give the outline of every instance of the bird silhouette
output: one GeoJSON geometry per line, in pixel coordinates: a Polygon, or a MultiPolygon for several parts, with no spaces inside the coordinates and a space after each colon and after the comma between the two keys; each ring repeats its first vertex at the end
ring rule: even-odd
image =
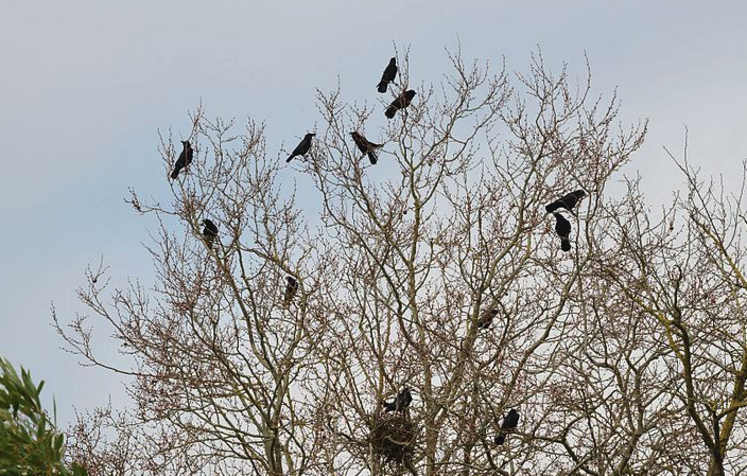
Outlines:
{"type": "Polygon", "coordinates": [[[586,192],[583,190],[577,190],[567,194],[551,203],[546,205],[546,209],[547,213],[553,213],[560,208],[564,208],[570,211],[572,211],[579,201],[586,196],[586,192]]]}
{"type": "Polygon", "coordinates": [[[209,248],[211,248],[214,241],[218,235],[218,227],[209,219],[205,219],[203,222],[203,229],[202,233],[205,240],[209,248]]]}
{"type": "Polygon", "coordinates": [[[296,279],[291,276],[286,276],[286,286],[284,292],[283,303],[285,307],[288,307],[292,301],[298,290],[298,283],[296,279]]]}
{"type": "Polygon", "coordinates": [[[498,315],[498,309],[496,308],[491,309],[485,309],[480,317],[477,322],[478,329],[485,329],[489,328],[492,323],[494,318],[498,315]]]}
{"type": "Polygon", "coordinates": [[[311,147],[312,139],[315,135],[314,133],[307,133],[304,137],[296,147],[293,151],[291,155],[286,159],[286,163],[290,162],[294,157],[299,156],[305,156],[309,151],[311,147]]]}
{"type": "Polygon", "coordinates": [[[176,179],[178,176],[181,170],[190,165],[193,159],[193,150],[189,141],[180,141],[183,145],[183,149],[178,158],[174,166],[174,168],[171,174],[171,179],[176,179]]]}
{"type": "Polygon", "coordinates": [[[374,165],[378,162],[378,157],[376,149],[381,148],[384,144],[377,144],[369,141],[362,135],[356,131],[350,133],[356,145],[361,152],[367,155],[371,164],[374,165]]]}
{"type": "Polygon", "coordinates": [[[558,235],[561,239],[561,249],[566,252],[571,250],[571,246],[569,238],[572,229],[571,224],[568,220],[559,213],[555,212],[557,213],[553,213],[556,219],[555,230],[558,235]]]}
{"type": "Polygon", "coordinates": [[[391,403],[385,401],[381,403],[385,408],[385,412],[396,411],[403,411],[409,406],[413,399],[409,388],[405,387],[399,392],[391,403]]]}
{"type": "Polygon", "coordinates": [[[392,57],[389,62],[382,75],[381,81],[377,84],[378,92],[383,93],[387,92],[387,87],[389,83],[393,81],[396,76],[398,70],[396,62],[396,57],[392,57]]]}
{"type": "Polygon", "coordinates": [[[514,429],[518,426],[519,418],[520,416],[518,411],[514,409],[510,409],[508,413],[504,418],[499,433],[495,439],[495,445],[501,445],[504,443],[507,433],[514,429]]]}
{"type": "Polygon", "coordinates": [[[414,90],[407,90],[394,100],[387,108],[385,112],[385,116],[390,119],[394,117],[397,111],[410,105],[412,100],[417,94],[414,90]]]}

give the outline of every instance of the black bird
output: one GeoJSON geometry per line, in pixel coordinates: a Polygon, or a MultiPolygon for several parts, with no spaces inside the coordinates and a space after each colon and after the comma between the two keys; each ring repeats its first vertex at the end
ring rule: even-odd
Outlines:
{"type": "Polygon", "coordinates": [[[287,282],[284,293],[283,303],[285,307],[288,307],[296,294],[299,286],[297,280],[291,276],[286,276],[286,282],[287,282]]]}
{"type": "Polygon", "coordinates": [[[509,431],[514,429],[518,426],[519,418],[519,412],[514,409],[510,409],[509,413],[505,416],[501,425],[501,429],[498,436],[496,436],[495,441],[495,445],[501,445],[505,442],[506,435],[509,431]]]}
{"type": "Polygon", "coordinates": [[[286,163],[290,162],[294,157],[299,156],[306,156],[304,155],[310,151],[312,139],[315,135],[314,133],[307,133],[301,141],[296,147],[286,161],[286,163]]]}
{"type": "Polygon", "coordinates": [[[171,179],[176,179],[179,174],[181,170],[190,165],[192,161],[193,157],[193,150],[189,141],[181,141],[183,145],[183,149],[178,158],[174,166],[174,168],[171,174],[171,179]]]}
{"type": "Polygon", "coordinates": [[[413,90],[407,90],[394,100],[388,107],[385,112],[385,116],[390,119],[393,118],[397,111],[400,109],[408,107],[413,99],[417,93],[413,90]]]}
{"type": "Polygon", "coordinates": [[[485,329],[489,328],[492,323],[494,318],[498,315],[498,308],[491,309],[493,310],[487,309],[485,310],[477,321],[477,325],[478,329],[485,329]]]}
{"type": "Polygon", "coordinates": [[[211,248],[214,241],[218,235],[218,228],[210,219],[206,219],[202,221],[204,226],[202,233],[205,240],[209,248],[211,248]]]}
{"type": "Polygon", "coordinates": [[[551,203],[546,206],[547,213],[553,213],[560,208],[565,208],[570,211],[572,211],[579,201],[586,196],[586,192],[583,190],[577,190],[567,194],[551,203]]]}
{"type": "Polygon", "coordinates": [[[390,60],[388,65],[383,72],[381,80],[378,85],[378,92],[385,93],[387,90],[388,83],[392,82],[396,76],[398,70],[396,62],[396,57],[392,57],[390,60]]]}
{"type": "Polygon", "coordinates": [[[561,249],[566,252],[571,250],[571,246],[569,238],[571,231],[571,225],[569,221],[559,213],[553,213],[556,219],[555,230],[558,235],[561,239],[561,249]]]}
{"type": "Polygon", "coordinates": [[[376,149],[381,148],[384,144],[377,144],[369,141],[362,135],[356,131],[350,133],[356,145],[362,153],[367,154],[371,164],[374,165],[378,162],[378,158],[376,149]]]}
{"type": "Polygon", "coordinates": [[[396,411],[402,411],[408,407],[412,401],[412,396],[409,388],[405,387],[397,394],[395,398],[391,403],[385,401],[381,403],[385,408],[385,412],[396,411]]]}

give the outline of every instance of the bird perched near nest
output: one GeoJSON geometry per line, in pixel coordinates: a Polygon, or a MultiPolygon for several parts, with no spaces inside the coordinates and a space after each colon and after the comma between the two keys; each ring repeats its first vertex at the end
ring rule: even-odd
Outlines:
{"type": "Polygon", "coordinates": [[[409,388],[405,387],[397,394],[395,398],[391,403],[385,401],[381,403],[385,408],[385,412],[396,411],[402,411],[406,409],[411,403],[413,399],[409,388]]]}

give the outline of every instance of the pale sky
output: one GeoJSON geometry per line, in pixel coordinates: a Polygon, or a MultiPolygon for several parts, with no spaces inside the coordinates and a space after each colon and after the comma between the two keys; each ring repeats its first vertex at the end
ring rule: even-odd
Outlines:
{"type": "Polygon", "coordinates": [[[585,51],[591,61],[594,92],[610,94],[617,86],[624,121],[651,120],[647,142],[625,173],[640,172],[652,204],[666,200],[682,182],[661,147],[681,150],[684,124],[690,129],[690,162],[711,174],[724,174],[733,187],[746,155],[747,84],[747,7],[744,2],[560,1],[271,1],[67,1],[3,0],[0,17],[0,199],[4,225],[0,234],[0,353],[46,382],[47,402],[54,394],[63,426],[71,420],[74,407],[82,410],[105,404],[110,394],[115,405],[127,404],[119,378],[104,371],[78,367],[76,358],[59,350],[62,342],[51,327],[50,306],[53,301],[64,320],[87,310],[76,300],[75,288],[84,283],[84,268],[104,256],[116,284],[130,277],[149,282],[154,272],[142,243],[149,243],[153,223],[136,215],[123,201],[130,185],[146,196],[161,196],[168,189],[158,151],[158,131],[172,129],[176,140],[189,134],[188,112],[202,101],[209,116],[266,121],[271,156],[291,147],[320,120],[315,103],[316,88],[332,90],[339,80],[344,94],[354,100],[377,101],[375,86],[396,46],[411,49],[411,77],[417,82],[439,82],[449,65],[443,48],[455,49],[460,40],[464,56],[500,64],[504,55],[510,70],[524,71],[538,45],[549,65],[565,61],[583,80],[585,51]]]}

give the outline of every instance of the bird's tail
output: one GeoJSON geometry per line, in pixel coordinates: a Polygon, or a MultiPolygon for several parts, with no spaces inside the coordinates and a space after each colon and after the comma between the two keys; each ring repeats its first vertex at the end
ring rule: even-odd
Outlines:
{"type": "Polygon", "coordinates": [[[388,83],[385,81],[381,81],[377,86],[379,94],[380,93],[385,93],[387,90],[388,83]]]}
{"type": "Polygon", "coordinates": [[[288,157],[285,162],[288,163],[292,160],[295,156],[292,155],[288,157]]]}
{"type": "Polygon", "coordinates": [[[385,116],[390,119],[394,117],[396,113],[397,109],[397,108],[390,106],[386,109],[385,114],[385,116]]]}
{"type": "Polygon", "coordinates": [[[368,155],[371,165],[373,165],[377,164],[378,160],[378,158],[377,153],[373,150],[369,150],[368,155]]]}
{"type": "Polygon", "coordinates": [[[174,171],[170,174],[171,179],[176,179],[178,177],[179,171],[178,169],[174,169],[174,171]]]}
{"type": "Polygon", "coordinates": [[[547,213],[552,213],[556,211],[561,206],[559,202],[557,201],[554,202],[546,206],[546,209],[547,213]]]}
{"type": "Polygon", "coordinates": [[[565,238],[567,239],[561,239],[561,250],[567,252],[571,250],[571,245],[569,239],[565,238]]]}

